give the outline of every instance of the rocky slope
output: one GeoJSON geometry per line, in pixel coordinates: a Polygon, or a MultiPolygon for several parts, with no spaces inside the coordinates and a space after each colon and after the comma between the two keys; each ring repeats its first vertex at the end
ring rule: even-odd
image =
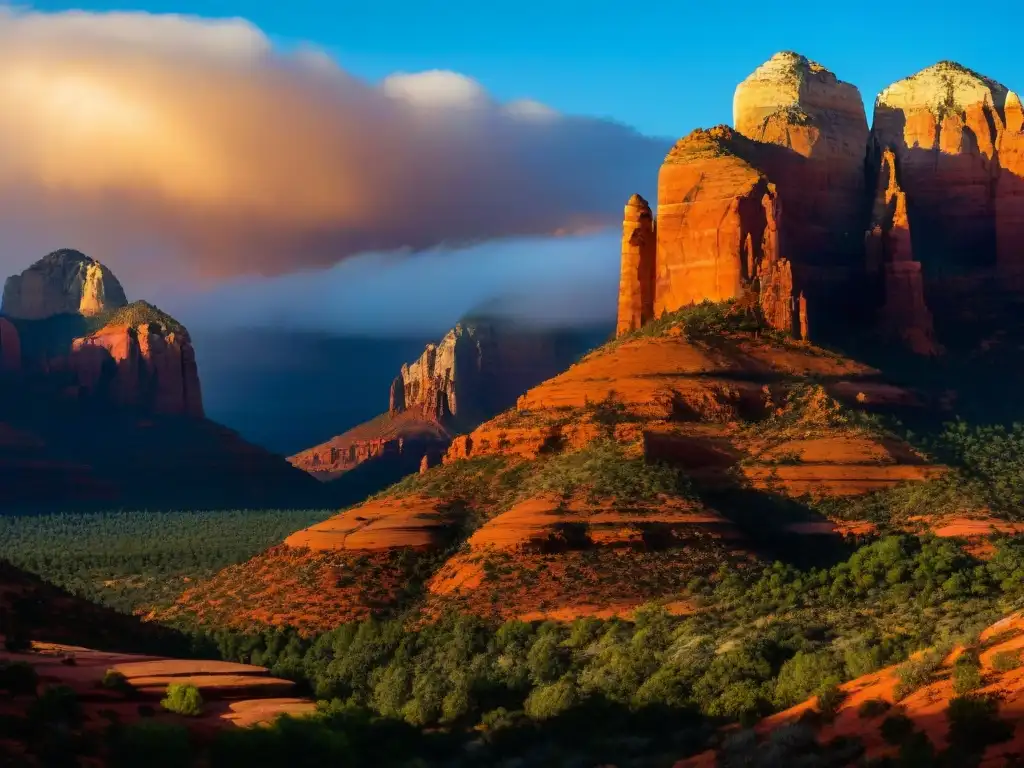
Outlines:
{"type": "Polygon", "coordinates": [[[1024,617],[1013,613],[984,630],[973,647],[955,647],[927,677],[909,688],[901,682],[900,666],[888,667],[843,684],[835,710],[822,717],[822,704],[818,696],[764,720],[745,733],[723,734],[723,747],[676,763],[675,768],[711,768],[747,756],[747,765],[771,765],[769,753],[780,763],[813,753],[832,755],[820,763],[837,766],[863,765],[865,760],[899,760],[896,765],[978,765],[988,768],[1007,768],[1017,764],[1024,748],[1024,669],[1021,665],[1021,654],[1024,649],[1024,617]],[[979,674],[976,687],[966,692],[954,690],[958,658],[976,654],[979,674]]]}
{"type": "Polygon", "coordinates": [[[63,502],[87,504],[184,504],[244,506],[254,504],[309,503],[318,498],[315,483],[277,456],[242,441],[237,434],[204,419],[199,377],[189,333],[180,323],[143,300],[129,304],[110,270],[76,251],[64,250],[51,254],[8,283],[0,326],[2,408],[0,412],[0,504],[21,507],[63,502]]]}
{"type": "Polygon", "coordinates": [[[831,520],[806,502],[806,498],[851,498],[926,480],[940,473],[905,443],[856,420],[853,411],[904,412],[921,406],[913,393],[885,382],[877,370],[812,346],[753,334],[751,305],[734,304],[688,311],[605,347],[520,397],[515,407],[454,440],[442,464],[412,476],[377,497],[287,539],[284,543],[191,589],[169,615],[240,627],[287,623],[310,633],[378,612],[410,609],[429,617],[453,608],[496,618],[570,618],[582,615],[628,615],[645,601],[658,600],[677,613],[692,610],[684,589],[689,580],[727,563],[739,568],[766,558],[828,553],[851,527],[848,519],[831,520]],[[702,311],[726,313],[713,322],[694,314],[702,311]]]}

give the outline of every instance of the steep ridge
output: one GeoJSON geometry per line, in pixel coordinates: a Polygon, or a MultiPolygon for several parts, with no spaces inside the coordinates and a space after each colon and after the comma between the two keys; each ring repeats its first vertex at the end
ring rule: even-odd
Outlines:
{"type": "Polygon", "coordinates": [[[404,364],[392,383],[388,395],[388,412],[289,458],[290,463],[322,480],[331,480],[368,462],[374,462],[377,473],[393,481],[416,470],[425,456],[428,465],[438,463],[453,435],[469,429],[512,404],[528,387],[559,371],[600,340],[600,333],[521,328],[510,322],[482,318],[457,324],[436,344],[429,344],[415,361],[404,364]]]}
{"type": "Polygon", "coordinates": [[[173,318],[143,300],[128,304],[115,277],[106,267],[76,251],[64,250],[48,255],[7,284],[0,335],[4,365],[0,375],[0,433],[0,502],[6,507],[37,507],[60,501],[103,506],[114,504],[227,506],[310,504],[319,499],[317,485],[278,456],[243,441],[237,434],[203,418],[202,396],[194,350],[187,330],[173,318]]]}

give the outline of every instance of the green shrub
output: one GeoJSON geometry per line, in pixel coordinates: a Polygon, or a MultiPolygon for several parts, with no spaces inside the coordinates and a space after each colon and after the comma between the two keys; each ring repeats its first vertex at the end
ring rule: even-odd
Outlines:
{"type": "Polygon", "coordinates": [[[67,686],[59,685],[45,688],[37,699],[30,705],[28,713],[31,720],[43,723],[77,723],[81,718],[82,712],[81,705],[74,690],[67,686]]]}
{"type": "Polygon", "coordinates": [[[898,745],[902,743],[913,733],[915,728],[913,720],[902,713],[895,713],[886,717],[882,722],[880,726],[880,732],[886,743],[893,745],[898,745]]]}
{"type": "Polygon", "coordinates": [[[135,690],[123,673],[113,669],[107,669],[100,683],[103,688],[124,693],[131,693],[135,690]]]}
{"type": "Polygon", "coordinates": [[[953,672],[954,691],[959,695],[966,694],[983,686],[984,682],[980,667],[980,660],[975,652],[964,652],[955,660],[953,672]]]}
{"type": "Polygon", "coordinates": [[[187,716],[197,716],[203,713],[203,701],[199,689],[191,684],[179,684],[175,683],[168,686],[165,698],[161,702],[161,706],[168,711],[187,716]]]}
{"type": "Polygon", "coordinates": [[[131,725],[115,729],[110,748],[112,768],[136,768],[141,765],[150,768],[187,768],[194,763],[188,730],[182,724],[153,721],[141,721],[131,725]]]}
{"type": "Polygon", "coordinates": [[[966,695],[957,697],[951,700],[947,712],[949,723],[948,737],[951,752],[960,755],[980,753],[989,745],[1009,739],[1013,733],[1013,725],[998,719],[999,700],[991,696],[966,695]]]}
{"type": "Polygon", "coordinates": [[[818,690],[831,685],[836,685],[842,680],[843,666],[833,654],[827,651],[815,653],[797,652],[794,656],[783,664],[779,672],[776,684],[774,697],[776,704],[782,707],[790,706],[804,700],[818,690]]]}
{"type": "Polygon", "coordinates": [[[571,677],[566,677],[555,683],[534,688],[525,701],[524,708],[527,715],[533,719],[542,720],[551,718],[571,708],[577,701],[576,687],[571,677]]]}
{"type": "Polygon", "coordinates": [[[1012,651],[1001,651],[994,654],[992,658],[992,668],[999,673],[1008,672],[1016,669],[1021,666],[1021,655],[1020,650],[1014,650],[1012,651]]]}
{"type": "Polygon", "coordinates": [[[886,700],[878,698],[873,698],[862,702],[858,709],[858,716],[862,719],[872,719],[885,713],[891,708],[891,704],[886,700]]]}
{"type": "Polygon", "coordinates": [[[818,710],[828,719],[832,718],[838,711],[842,703],[846,696],[846,692],[841,689],[838,684],[834,683],[828,683],[818,689],[816,696],[818,710]]]}
{"type": "Polygon", "coordinates": [[[14,695],[35,694],[38,682],[38,675],[33,666],[25,662],[0,662],[0,690],[5,690],[14,695]]]}
{"type": "Polygon", "coordinates": [[[942,661],[942,655],[933,649],[922,654],[919,658],[910,660],[901,665],[897,671],[898,684],[894,693],[897,699],[901,699],[931,682],[935,673],[942,661]]]}

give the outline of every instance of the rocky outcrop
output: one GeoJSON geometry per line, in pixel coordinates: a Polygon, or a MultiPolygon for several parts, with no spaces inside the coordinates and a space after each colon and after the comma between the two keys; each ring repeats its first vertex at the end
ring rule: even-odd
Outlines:
{"type": "MultiPolygon", "coordinates": [[[[760,146],[724,125],[707,130],[697,130],[680,140],[669,153],[659,173],[659,199],[654,260],[656,277],[653,301],[654,317],[705,300],[719,301],[739,298],[758,280],[760,303],[770,326],[800,335],[798,292],[794,291],[791,262],[783,255],[781,233],[781,206],[776,188],[758,167],[761,157],[760,146]]],[[[622,322],[624,304],[630,307],[639,282],[625,262],[634,257],[624,249],[624,263],[620,287],[620,336],[627,327],[622,322]]],[[[633,224],[627,214],[624,231],[624,244],[633,224]]]]}
{"type": "Polygon", "coordinates": [[[517,397],[536,384],[563,370],[600,339],[586,332],[566,332],[518,327],[505,321],[481,320],[458,323],[438,344],[428,344],[419,359],[403,366],[389,389],[389,411],[324,442],[290,457],[289,462],[323,480],[331,480],[366,463],[407,468],[409,473],[438,463],[456,432],[473,430],[481,421],[515,404],[517,397]]]}
{"type": "Polygon", "coordinates": [[[477,401],[486,394],[485,357],[494,343],[491,327],[464,324],[460,323],[447,333],[438,345],[428,344],[420,358],[410,364],[403,365],[399,375],[392,384],[390,413],[394,415],[407,411],[416,411],[424,417],[441,423],[478,409],[477,401]]]}
{"type": "Polygon", "coordinates": [[[80,394],[87,397],[98,397],[120,407],[135,409],[148,414],[203,416],[201,393],[194,351],[185,329],[173,330],[157,321],[135,325],[113,323],[86,337],[75,340],[67,360],[68,367],[76,376],[80,394]]]}
{"type": "Polygon", "coordinates": [[[855,86],[840,80],[824,66],[793,52],[778,52],[736,87],[733,104],[734,126],[740,134],[771,147],[775,151],[762,151],[759,168],[777,185],[786,213],[785,236],[788,257],[796,264],[850,265],[859,254],[864,179],[863,164],[868,128],[861,95],[855,86]]]}
{"type": "Polygon", "coordinates": [[[1000,161],[997,150],[1005,125],[1006,87],[954,62],[940,62],[884,89],[876,98],[872,134],[875,147],[892,147],[899,165],[902,188],[907,194],[909,216],[914,223],[914,247],[926,269],[938,277],[996,264],[996,206],[1000,161]]]}
{"type": "Polygon", "coordinates": [[[7,319],[0,317],[0,373],[18,371],[21,367],[21,348],[19,336],[16,327],[7,319]]]}
{"type": "Polygon", "coordinates": [[[939,351],[934,339],[932,316],[925,302],[921,265],[914,259],[906,196],[899,183],[895,153],[887,147],[881,157],[871,222],[864,238],[868,272],[880,277],[883,288],[883,304],[880,314],[880,327],[882,331],[901,339],[913,352],[920,354],[934,354],[939,351]]]}
{"type": "Polygon", "coordinates": [[[762,201],[768,190],[768,180],[753,163],[757,146],[725,125],[708,130],[697,130],[680,140],[667,155],[659,173],[658,187],[655,316],[707,299],[718,301],[736,298],[742,294],[744,283],[754,276],[751,270],[762,257],[767,220],[762,201]]]}
{"type": "Polygon", "coordinates": [[[75,250],[63,249],[49,254],[18,275],[9,277],[4,285],[2,311],[11,318],[36,320],[62,314],[99,315],[125,306],[127,302],[123,289],[111,271],[99,262],[75,250]]]}
{"type": "Polygon", "coordinates": [[[619,302],[616,334],[621,335],[637,330],[654,316],[656,238],[652,211],[647,201],[635,193],[626,204],[624,212],[619,302]]]}

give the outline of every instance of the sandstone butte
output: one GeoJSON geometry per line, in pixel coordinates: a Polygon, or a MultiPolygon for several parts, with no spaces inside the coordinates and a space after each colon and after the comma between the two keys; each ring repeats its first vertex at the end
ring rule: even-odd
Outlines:
{"type": "MultiPolygon", "coordinates": [[[[898,758],[900,748],[883,739],[881,725],[887,717],[898,714],[908,717],[916,730],[922,732],[938,752],[949,746],[949,721],[947,715],[950,703],[956,696],[953,684],[953,663],[966,648],[955,647],[943,661],[934,679],[901,698],[896,695],[899,683],[898,666],[889,667],[843,684],[839,689],[845,694],[834,717],[816,729],[815,737],[822,746],[840,737],[856,739],[865,748],[863,759],[898,758]],[[861,706],[870,701],[875,703],[874,711],[868,717],[861,713],[861,706]]],[[[1012,738],[988,746],[977,763],[982,768],[1006,768],[1018,764],[1024,743],[1024,666],[1007,669],[994,663],[997,656],[1007,654],[1018,657],[1024,650],[1024,615],[1015,612],[983,630],[974,649],[979,655],[983,684],[973,695],[996,697],[999,701],[998,718],[1012,726],[1012,738]]],[[[816,697],[762,720],[753,728],[758,739],[765,739],[775,730],[798,722],[818,710],[819,703],[816,697]]],[[[676,763],[674,768],[714,768],[719,758],[714,749],[676,763]]]]}
{"type": "Polygon", "coordinates": [[[125,306],[127,302],[123,288],[110,270],[98,261],[72,249],[62,249],[49,254],[18,275],[9,277],[4,285],[2,307],[6,316],[22,319],[38,320],[61,314],[70,313],[93,316],[125,306]]]}
{"type": "Polygon", "coordinates": [[[778,53],[737,86],[734,96],[734,126],[692,131],[672,148],[659,171],[656,216],[644,199],[634,194],[625,207],[617,332],[620,336],[667,312],[701,301],[736,298],[751,290],[759,294],[768,324],[802,339],[843,318],[873,318],[878,329],[921,355],[942,352],[933,329],[928,297],[948,291],[962,277],[984,279],[998,269],[1001,287],[1024,287],[1024,116],[1019,96],[998,83],[951,62],[942,62],[885,88],[876,99],[872,126],[869,131],[859,92],[819,64],[795,53],[778,53]]]}
{"type": "Polygon", "coordinates": [[[29,505],[60,502],[101,503],[163,503],[168,492],[182,503],[210,503],[200,497],[219,494],[235,495],[235,503],[281,503],[288,498],[309,503],[317,485],[283,459],[243,441],[237,434],[205,419],[195,353],[187,330],[180,323],[145,301],[127,303],[119,283],[107,267],[76,251],[66,249],[48,255],[21,274],[7,281],[0,320],[0,377],[4,386],[6,407],[0,418],[0,504],[29,505]],[[175,476],[191,478],[185,485],[175,476]]]}
{"type": "Polygon", "coordinates": [[[455,433],[470,429],[514,403],[527,388],[558,372],[586,347],[583,338],[536,330],[519,329],[497,321],[482,320],[457,323],[437,344],[428,344],[418,359],[403,365],[393,381],[388,394],[388,411],[323,443],[290,456],[289,462],[322,480],[331,480],[369,461],[394,463],[414,471],[423,459],[436,464],[455,433]]]}

